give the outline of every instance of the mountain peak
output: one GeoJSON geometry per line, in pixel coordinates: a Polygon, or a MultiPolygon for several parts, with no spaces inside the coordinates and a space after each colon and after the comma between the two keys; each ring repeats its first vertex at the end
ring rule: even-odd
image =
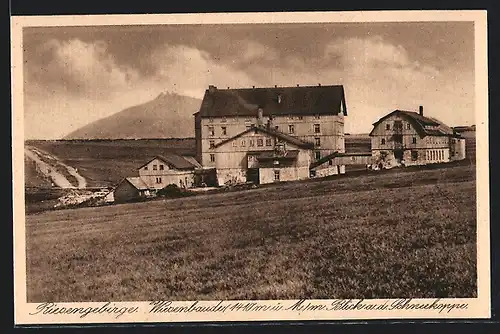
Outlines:
{"type": "Polygon", "coordinates": [[[154,100],[127,108],[108,117],[96,121],[74,131],[63,139],[128,139],[151,138],[182,138],[194,136],[194,132],[193,113],[199,110],[201,103],[200,99],[180,95],[166,91],[160,93],[154,100]]]}

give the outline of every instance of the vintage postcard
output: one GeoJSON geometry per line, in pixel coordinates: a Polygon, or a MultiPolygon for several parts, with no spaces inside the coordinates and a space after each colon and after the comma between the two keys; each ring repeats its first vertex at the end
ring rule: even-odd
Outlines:
{"type": "Polygon", "coordinates": [[[395,319],[466,319],[490,317],[487,41],[486,11],[449,11],[242,13],[11,17],[15,289],[15,324],[46,324],[395,319]]]}

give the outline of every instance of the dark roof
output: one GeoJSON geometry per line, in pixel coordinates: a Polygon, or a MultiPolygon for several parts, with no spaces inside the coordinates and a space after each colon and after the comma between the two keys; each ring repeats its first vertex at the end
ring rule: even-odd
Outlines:
{"type": "Polygon", "coordinates": [[[298,147],[308,149],[314,148],[314,144],[300,140],[301,139],[286,134],[282,132],[278,131],[274,129],[269,129],[262,127],[253,126],[246,130],[213,146],[215,147],[219,147],[233,140],[238,138],[247,133],[254,131],[263,133],[271,136],[276,137],[282,140],[290,143],[298,147]]]}
{"type": "Polygon", "coordinates": [[[370,133],[371,136],[375,128],[379,124],[388,117],[398,114],[406,118],[410,122],[411,122],[417,131],[421,136],[455,136],[454,131],[449,127],[440,121],[435,118],[426,117],[421,115],[417,112],[401,110],[394,110],[394,111],[384,116],[374,123],[373,124],[374,127],[370,133]]]}
{"type": "Polygon", "coordinates": [[[152,158],[141,166],[140,165],[139,169],[150,163],[153,159],[158,159],[168,164],[173,166],[175,169],[184,170],[188,170],[193,169],[199,167],[199,166],[193,163],[190,159],[186,159],[185,157],[170,153],[168,153],[164,155],[158,155],[152,158]]]}
{"type": "Polygon", "coordinates": [[[331,86],[311,86],[289,87],[257,88],[229,89],[219,89],[213,86],[206,90],[200,109],[199,114],[203,117],[238,116],[255,116],[258,109],[262,107],[264,116],[277,115],[312,115],[316,114],[325,115],[335,115],[339,113],[341,102],[343,105],[344,115],[347,115],[344,90],[343,85],[335,85],[331,86]],[[280,103],[278,103],[278,95],[279,97],[280,103]]]}
{"type": "Polygon", "coordinates": [[[339,152],[336,151],[319,159],[311,163],[310,168],[311,169],[315,168],[315,167],[319,166],[333,158],[339,155],[339,152]]]}
{"type": "Polygon", "coordinates": [[[134,187],[139,190],[146,190],[150,189],[148,187],[143,180],[139,177],[129,177],[125,178],[125,182],[126,181],[132,185],[134,187]]]}
{"type": "Polygon", "coordinates": [[[476,126],[474,125],[470,126],[456,126],[452,128],[454,130],[458,132],[472,131],[476,131],[476,126]]]}

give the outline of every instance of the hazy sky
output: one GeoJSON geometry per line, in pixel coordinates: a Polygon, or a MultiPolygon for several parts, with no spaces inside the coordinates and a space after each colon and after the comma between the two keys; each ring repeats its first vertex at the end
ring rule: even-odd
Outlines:
{"type": "Polygon", "coordinates": [[[317,85],[344,84],[348,113],[345,132],[364,133],[371,131],[371,124],[385,114],[395,109],[418,110],[418,105],[424,105],[425,114],[440,119],[451,126],[474,124],[474,31],[472,22],[426,23],[289,24],[191,25],[29,28],[24,31],[25,129],[26,138],[59,138],[84,125],[155,97],[161,92],[169,91],[200,98],[210,83],[222,88],[231,87],[317,85]]]}

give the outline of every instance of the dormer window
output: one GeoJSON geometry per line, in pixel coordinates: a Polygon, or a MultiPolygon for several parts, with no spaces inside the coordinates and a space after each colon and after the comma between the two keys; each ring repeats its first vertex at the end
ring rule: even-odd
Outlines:
{"type": "Polygon", "coordinates": [[[282,97],[281,94],[278,94],[277,98],[277,102],[279,105],[282,101],[282,97]]]}

